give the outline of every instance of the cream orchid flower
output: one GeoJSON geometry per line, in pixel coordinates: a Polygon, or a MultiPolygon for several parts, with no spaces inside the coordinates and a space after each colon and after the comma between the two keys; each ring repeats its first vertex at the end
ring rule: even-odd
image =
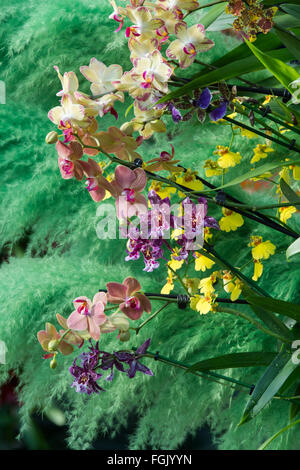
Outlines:
{"type": "Polygon", "coordinates": [[[136,60],[139,59],[147,57],[152,53],[154,49],[158,49],[159,43],[157,39],[153,38],[149,38],[142,40],[134,38],[136,37],[131,37],[128,42],[128,44],[131,54],[131,60],[134,66],[136,64],[136,60]]]}
{"type": "Polygon", "coordinates": [[[107,67],[105,64],[99,61],[95,58],[91,58],[89,66],[81,66],[80,69],[81,73],[85,76],[86,79],[92,82],[91,89],[93,95],[99,95],[111,92],[115,90],[115,86],[112,82],[119,80],[122,76],[123,72],[121,66],[117,64],[113,64],[107,67]]]}
{"type": "Polygon", "coordinates": [[[138,131],[144,139],[148,139],[152,136],[154,132],[161,133],[166,132],[166,127],[163,121],[160,119],[163,113],[162,110],[151,109],[143,112],[135,101],[134,108],[134,112],[136,117],[129,122],[125,123],[121,126],[120,130],[128,135],[132,135],[132,133],[138,131]]]}
{"type": "Polygon", "coordinates": [[[141,39],[152,38],[158,36],[156,31],[164,25],[164,23],[161,19],[157,19],[153,17],[151,11],[147,8],[143,6],[136,8],[131,6],[127,6],[127,16],[133,24],[133,25],[126,29],[126,37],[136,36],[141,39]]]}
{"type": "Polygon", "coordinates": [[[133,77],[141,81],[140,86],[145,89],[154,88],[164,93],[168,93],[168,81],[174,69],[168,65],[164,60],[160,52],[157,50],[147,57],[141,58],[136,61],[136,66],[133,72],[133,77]]]}
{"type": "Polygon", "coordinates": [[[71,71],[72,72],[65,72],[63,76],[61,74],[58,66],[54,66],[62,85],[62,90],[57,93],[56,96],[63,96],[68,94],[72,94],[78,90],[79,84],[78,79],[75,73],[71,71]]]}
{"type": "Polygon", "coordinates": [[[85,107],[73,101],[72,97],[68,94],[64,94],[61,101],[61,105],[51,109],[48,114],[49,119],[55,124],[59,126],[63,123],[69,122],[73,125],[77,125],[81,127],[84,125],[85,115],[85,107]]]}
{"type": "Polygon", "coordinates": [[[167,57],[174,60],[178,60],[180,68],[187,68],[193,63],[198,52],[206,52],[214,46],[214,42],[205,36],[205,29],[203,25],[199,24],[193,25],[192,27],[188,28],[186,24],[182,22],[176,25],[175,32],[177,39],[171,43],[166,52],[167,57]]]}
{"type": "Polygon", "coordinates": [[[199,4],[197,0],[159,0],[158,4],[161,6],[161,5],[170,10],[175,10],[175,11],[183,9],[189,11],[191,11],[199,7],[199,4]]]}
{"type": "Polygon", "coordinates": [[[109,112],[113,113],[117,118],[117,113],[113,110],[115,101],[119,101],[124,102],[124,95],[122,92],[108,93],[97,99],[92,100],[89,96],[79,92],[75,92],[75,96],[79,103],[83,105],[86,108],[92,110],[96,114],[102,117],[109,112]]]}

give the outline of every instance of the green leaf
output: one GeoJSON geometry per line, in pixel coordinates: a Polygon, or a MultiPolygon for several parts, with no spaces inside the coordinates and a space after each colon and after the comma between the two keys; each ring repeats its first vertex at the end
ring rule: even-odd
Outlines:
{"type": "MultiPolygon", "coordinates": [[[[215,189],[216,192],[221,189],[230,187],[241,183],[246,180],[250,178],[257,177],[261,175],[266,172],[279,168],[293,164],[300,164],[300,158],[295,158],[297,159],[288,162],[285,160],[285,156],[274,152],[272,155],[272,159],[268,162],[249,171],[233,179],[227,183],[215,189]]],[[[209,192],[212,190],[204,190],[201,192],[209,192]]]]}
{"type": "Polygon", "coordinates": [[[300,322],[300,305],[280,300],[256,295],[251,293],[247,295],[247,301],[252,305],[256,306],[261,307],[269,311],[278,313],[286,316],[300,322]]]}
{"type": "MultiPolygon", "coordinates": [[[[220,68],[204,74],[202,71],[190,82],[178,88],[160,99],[157,103],[161,103],[167,101],[180,97],[189,93],[195,89],[197,89],[208,86],[208,85],[251,72],[264,69],[264,65],[254,56],[250,56],[250,57],[235,61],[220,68]]],[[[270,56],[284,61],[291,60],[292,54],[286,49],[281,49],[269,52],[270,56]]]]}
{"type": "Polygon", "coordinates": [[[203,24],[205,28],[207,28],[216,21],[216,20],[224,11],[227,4],[227,2],[225,3],[215,4],[201,19],[201,24],[203,24]]]}
{"type": "Polygon", "coordinates": [[[288,14],[283,14],[279,16],[276,16],[276,19],[275,24],[276,24],[287,29],[290,29],[295,28],[300,26],[300,22],[299,18],[292,16],[288,14]]]}
{"type": "Polygon", "coordinates": [[[245,41],[254,54],[264,66],[264,67],[270,71],[287,90],[292,94],[294,90],[290,87],[290,83],[295,80],[299,78],[299,74],[291,67],[283,62],[283,61],[273,57],[269,54],[267,54],[261,51],[255,46],[246,39],[245,41]]]}
{"type": "MultiPolygon", "coordinates": [[[[290,421],[294,421],[292,420],[295,419],[300,412],[300,405],[297,403],[292,403],[290,409],[290,421]]],[[[299,384],[296,389],[294,394],[295,396],[299,396],[300,394],[300,384],[299,384]]]]}
{"type": "Polygon", "coordinates": [[[286,182],[282,177],[280,180],[280,186],[281,190],[284,195],[288,200],[292,204],[298,203],[300,202],[300,198],[296,193],[286,182]]]}
{"type": "Polygon", "coordinates": [[[288,123],[295,124],[297,128],[300,128],[300,113],[296,111],[294,107],[290,105],[288,106],[278,99],[273,99],[269,104],[269,105],[271,109],[272,113],[280,115],[281,117],[284,116],[288,123]],[[297,125],[294,121],[293,118],[293,114],[297,121],[297,125]]]}
{"type": "Polygon", "coordinates": [[[300,5],[298,4],[294,5],[290,3],[286,3],[288,4],[283,4],[281,7],[281,9],[290,15],[294,17],[296,17],[300,19],[300,5]]]}
{"type": "Polygon", "coordinates": [[[275,439],[281,434],[286,431],[288,430],[297,424],[300,423],[300,419],[296,421],[292,423],[291,423],[283,428],[275,434],[270,438],[268,439],[260,446],[258,450],[263,450],[275,439]]]}
{"type": "Polygon", "coordinates": [[[297,60],[300,60],[300,39],[295,35],[291,32],[275,25],[274,27],[277,35],[282,42],[289,50],[294,56],[297,60]]]}
{"type": "Polygon", "coordinates": [[[300,251],[300,237],[294,241],[288,248],[286,252],[286,256],[288,260],[293,256],[299,253],[300,251]]]}
{"type": "Polygon", "coordinates": [[[296,382],[299,383],[300,377],[300,367],[297,367],[292,373],[284,383],[279,390],[279,394],[284,395],[289,390],[291,386],[295,384],[296,382]]]}
{"type": "MultiPolygon", "coordinates": [[[[269,7],[269,6],[286,4],[285,0],[263,0],[263,2],[262,2],[264,5],[269,7]]],[[[299,2],[299,0],[289,0],[288,3],[289,4],[296,4],[296,6],[299,2]]]]}
{"type": "Polygon", "coordinates": [[[236,353],[224,355],[209,359],[198,362],[192,365],[186,372],[224,369],[231,368],[248,367],[269,365],[273,361],[277,354],[272,352],[246,352],[242,353],[236,353]]]}
{"type": "Polygon", "coordinates": [[[245,408],[240,424],[247,422],[256,416],[272,399],[276,394],[282,385],[297,366],[292,360],[290,354],[285,351],[281,351],[278,355],[272,362],[266,370],[258,382],[245,408]]]}
{"type": "MultiPolygon", "coordinates": [[[[250,304],[251,309],[260,320],[264,322],[267,327],[274,333],[278,336],[280,340],[287,343],[291,343],[295,338],[293,333],[274,313],[264,309],[258,305],[250,304]]],[[[245,299],[249,302],[250,296],[256,296],[255,292],[244,283],[242,290],[243,295],[245,299]]]]}

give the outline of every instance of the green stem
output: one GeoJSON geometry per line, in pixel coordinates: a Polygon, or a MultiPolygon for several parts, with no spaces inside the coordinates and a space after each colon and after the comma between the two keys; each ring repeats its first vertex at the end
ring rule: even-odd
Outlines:
{"type": "Polygon", "coordinates": [[[172,268],[171,268],[169,264],[167,266],[169,270],[173,272],[173,273],[176,277],[176,278],[180,283],[184,289],[188,296],[189,294],[188,290],[183,281],[180,275],[172,268]]]}
{"type": "Polygon", "coordinates": [[[254,211],[259,210],[263,210],[276,208],[285,207],[296,206],[300,206],[300,202],[284,202],[286,203],[274,204],[262,206],[253,206],[241,204],[235,204],[237,203],[232,204],[235,205],[237,207],[241,207],[244,209],[254,211]]]}
{"type": "Polygon", "coordinates": [[[281,341],[285,343],[292,343],[284,338],[265,327],[254,319],[246,314],[240,311],[234,309],[223,307],[216,307],[216,311],[230,314],[242,318],[246,320],[264,333],[270,336],[272,336],[281,341]]]}
{"type": "MultiPolygon", "coordinates": [[[[256,134],[264,138],[272,141],[290,150],[292,143],[293,142],[289,141],[289,144],[281,141],[276,138],[275,137],[266,135],[266,134],[259,130],[249,126],[241,122],[235,120],[224,115],[223,119],[236,125],[256,134]]],[[[300,148],[299,150],[298,146],[293,146],[293,151],[300,153],[300,148]]]]}
{"type": "Polygon", "coordinates": [[[149,317],[140,325],[136,328],[136,334],[138,335],[140,330],[149,322],[154,318],[166,307],[171,303],[168,301],[163,305],[155,312],[149,317]]]}
{"type": "Polygon", "coordinates": [[[291,423],[283,428],[270,438],[261,445],[258,450],[263,450],[275,439],[281,434],[286,431],[288,430],[297,424],[299,424],[300,423],[300,419],[291,423]]]}
{"type": "Polygon", "coordinates": [[[292,126],[278,118],[274,117],[271,113],[264,113],[261,109],[254,106],[252,106],[246,102],[243,102],[243,106],[244,106],[253,111],[258,113],[264,117],[280,125],[285,128],[290,130],[298,134],[300,134],[300,128],[299,130],[296,126],[292,126]]]}

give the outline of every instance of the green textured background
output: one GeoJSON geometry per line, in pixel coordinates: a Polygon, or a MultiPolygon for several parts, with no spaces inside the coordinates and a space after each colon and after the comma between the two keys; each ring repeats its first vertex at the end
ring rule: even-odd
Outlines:
{"type": "MultiPolygon", "coordinates": [[[[125,241],[104,242],[97,238],[95,228],[97,207],[79,182],[62,180],[59,173],[55,148],[44,144],[44,135],[55,128],[47,117],[48,110],[57,104],[56,92],[61,88],[53,66],[58,65],[62,72],[72,70],[78,73],[82,91],[88,91],[88,84],[79,72],[79,66],[88,64],[92,56],[108,64],[119,63],[128,71],[130,64],[124,34],[114,35],[115,24],[107,18],[111,10],[104,0],[77,0],[70,2],[55,0],[48,2],[16,0],[9,6],[5,0],[0,0],[0,79],[5,81],[7,88],[7,105],[0,105],[0,195],[1,264],[0,275],[1,312],[0,317],[0,339],[5,341],[8,349],[6,366],[0,364],[0,380],[4,382],[10,369],[16,370],[21,380],[20,390],[22,429],[26,429],[31,411],[41,412],[56,403],[66,412],[69,427],[68,444],[75,449],[89,448],[97,436],[114,435],[133,413],[138,416],[135,431],[129,437],[130,449],[176,449],[191,434],[205,424],[209,424],[219,449],[255,449],[288,421],[288,404],[276,401],[252,422],[236,429],[247,397],[245,393],[232,393],[231,389],[187,375],[161,364],[149,362],[155,373],[153,378],[141,375],[132,380],[120,375],[111,384],[106,384],[107,392],[98,396],[88,397],[77,394],[70,387],[72,380],[68,370],[73,357],[59,358],[59,367],[53,372],[42,358],[42,352],[35,333],[44,326],[45,321],[54,321],[56,311],[68,316],[72,309],[72,299],[79,295],[91,296],[108,281],[121,281],[128,275],[137,276],[145,290],[159,291],[165,278],[165,267],[151,274],[143,273],[143,262],[124,263],[125,241]]],[[[276,350],[277,344],[241,320],[222,314],[199,316],[196,312],[169,308],[142,331],[137,341],[134,337],[130,343],[134,346],[151,336],[153,350],[188,363],[226,353],[259,350],[276,350]]],[[[168,134],[156,136],[143,144],[140,150],[146,160],[157,156],[162,149],[168,150],[171,141],[175,146],[177,156],[188,167],[202,171],[203,161],[211,156],[216,144],[228,145],[231,137],[229,127],[209,123],[201,127],[195,120],[176,126],[168,120],[168,134]]],[[[268,262],[260,285],[276,298],[299,302],[299,273],[296,262],[285,263],[284,253],[278,253],[268,262]]],[[[246,222],[237,233],[221,234],[216,245],[219,252],[233,264],[239,266],[249,258],[248,240],[250,234],[261,234],[284,250],[291,240],[246,222]]],[[[237,42],[216,32],[209,36],[216,41],[216,47],[205,56],[205,60],[220,57],[237,42]]],[[[299,429],[294,429],[276,440],[270,448],[283,449],[299,449],[299,429]]],[[[229,375],[254,383],[263,370],[252,368],[225,371],[229,375]]],[[[260,140],[237,139],[234,147],[249,161],[251,150],[260,140]]],[[[115,349],[116,343],[114,335],[105,335],[102,348],[115,349]]],[[[117,104],[121,122],[129,100],[123,105],[117,104]]],[[[105,129],[115,121],[107,116],[100,125],[105,129]]],[[[252,200],[262,202],[265,198],[260,194],[251,195],[252,200]]],[[[273,201],[271,193],[264,200],[273,201]]],[[[247,167],[242,165],[231,174],[247,167]]],[[[251,196],[243,194],[244,201],[251,196]]],[[[291,224],[295,228],[296,216],[291,224]]],[[[243,193],[237,188],[235,194],[243,193]]]]}

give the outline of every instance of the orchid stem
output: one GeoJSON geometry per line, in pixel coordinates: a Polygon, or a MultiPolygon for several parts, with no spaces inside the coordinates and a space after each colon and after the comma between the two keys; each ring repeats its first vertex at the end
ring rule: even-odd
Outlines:
{"type": "Polygon", "coordinates": [[[140,325],[136,328],[136,335],[138,335],[140,330],[149,322],[154,318],[164,309],[170,304],[170,301],[168,301],[163,305],[155,312],[149,317],[140,325]]]}

